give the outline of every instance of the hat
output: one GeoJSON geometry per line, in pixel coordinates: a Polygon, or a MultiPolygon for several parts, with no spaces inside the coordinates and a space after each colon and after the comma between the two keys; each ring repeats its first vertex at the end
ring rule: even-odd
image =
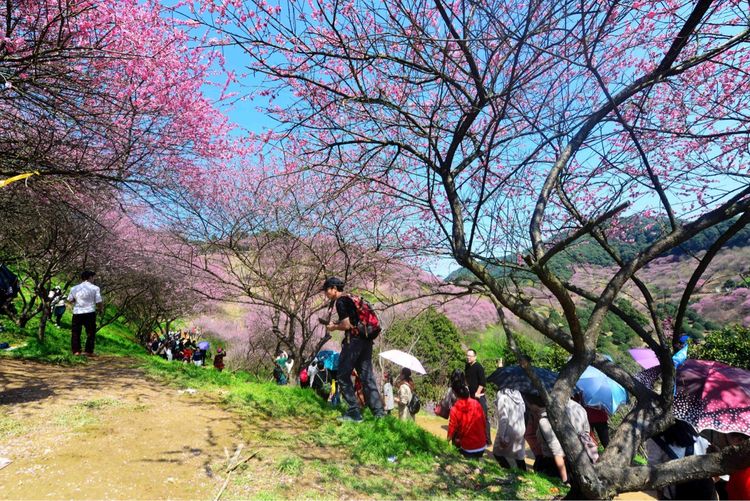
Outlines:
{"type": "Polygon", "coordinates": [[[345,284],[342,280],[336,277],[330,277],[326,279],[321,288],[321,291],[324,291],[332,287],[343,288],[345,284]]]}

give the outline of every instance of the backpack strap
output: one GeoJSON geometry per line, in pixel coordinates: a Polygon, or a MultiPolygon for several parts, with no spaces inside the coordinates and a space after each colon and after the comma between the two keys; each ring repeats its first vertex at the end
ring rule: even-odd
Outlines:
{"type": "MultiPolygon", "coordinates": [[[[662,437],[658,436],[656,437],[652,437],[652,440],[669,456],[672,460],[679,459],[677,455],[671,447],[666,443],[662,437]]],[[[692,454],[692,444],[689,449],[691,450],[690,454],[692,454]]],[[[687,450],[686,451],[686,455],[688,455],[687,450]]]]}
{"type": "MultiPolygon", "coordinates": [[[[348,343],[350,337],[359,337],[359,332],[358,327],[353,325],[351,329],[345,331],[345,341],[348,343]]],[[[357,302],[351,294],[345,294],[340,297],[348,297],[354,305],[355,311],[359,317],[359,314],[357,306],[357,302]]],[[[334,301],[332,308],[331,313],[332,316],[332,311],[335,307],[337,302],[340,298],[339,298],[334,301]]],[[[350,321],[351,324],[351,318],[350,321]]]]}

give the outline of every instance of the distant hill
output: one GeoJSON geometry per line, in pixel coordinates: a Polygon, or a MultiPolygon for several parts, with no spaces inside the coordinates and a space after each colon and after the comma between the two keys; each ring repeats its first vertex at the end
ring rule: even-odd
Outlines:
{"type": "MultiPolygon", "coordinates": [[[[613,239],[609,242],[619,253],[626,260],[630,258],[653,243],[656,239],[667,232],[668,226],[666,219],[648,218],[633,216],[623,221],[623,226],[627,228],[628,240],[620,239],[613,239]]],[[[559,254],[551,260],[550,265],[553,270],[567,279],[572,275],[573,268],[578,265],[593,265],[605,267],[615,265],[609,255],[589,236],[581,239],[573,246],[566,251],[559,254]]],[[[698,253],[707,250],[710,246],[734,221],[730,220],[708,229],[663,256],[681,257],[698,253]]],[[[729,241],[726,247],[743,247],[750,246],[750,227],[745,227],[729,241]]],[[[471,280],[474,276],[463,268],[453,272],[446,278],[446,282],[455,282],[465,280],[471,280]]],[[[496,276],[502,276],[506,273],[502,267],[490,267],[491,272],[496,276]]],[[[507,261],[516,262],[514,258],[507,261]]]]}

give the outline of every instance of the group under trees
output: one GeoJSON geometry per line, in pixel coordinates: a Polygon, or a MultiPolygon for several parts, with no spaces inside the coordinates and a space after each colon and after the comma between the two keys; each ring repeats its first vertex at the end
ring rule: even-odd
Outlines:
{"type": "Polygon", "coordinates": [[[164,193],[201,182],[200,166],[230,156],[235,149],[227,137],[228,121],[201,91],[207,83],[214,54],[191,42],[182,27],[158,1],[128,1],[10,0],[0,5],[0,22],[3,34],[0,44],[0,179],[33,172],[34,177],[0,188],[0,212],[4,228],[0,240],[0,259],[18,273],[24,285],[14,320],[21,325],[40,314],[38,338],[43,339],[50,303],[48,292],[54,284],[66,289],[77,280],[82,268],[95,268],[109,307],[99,321],[106,323],[125,314],[149,325],[171,319],[187,309],[194,298],[184,291],[184,282],[170,271],[163,254],[151,252],[170,243],[165,234],[145,231],[132,235],[135,226],[157,227],[159,220],[138,210],[139,223],[124,231],[118,221],[126,220],[136,205],[158,205],[164,193]],[[138,239],[148,233],[147,240],[165,240],[147,253],[138,239]],[[143,307],[136,313],[136,302],[143,307]]]}
{"type": "Polygon", "coordinates": [[[130,215],[123,213],[117,205],[108,204],[102,197],[93,208],[89,206],[74,207],[71,200],[54,200],[22,186],[0,193],[0,202],[6,219],[0,237],[0,260],[14,270],[20,280],[21,288],[14,307],[6,313],[19,327],[25,327],[31,318],[38,317],[37,338],[43,342],[52,307],[61,297],[50,293],[55,286],[61,289],[62,299],[66,298],[71,286],[79,281],[82,269],[97,270],[96,282],[101,288],[106,308],[98,317],[98,329],[123,317],[134,325],[138,336],[145,339],[150,332],[194,310],[198,302],[188,275],[181,274],[176,262],[171,257],[178,245],[170,236],[155,229],[147,229],[136,223],[130,215]]]}
{"type": "Polygon", "coordinates": [[[38,338],[43,340],[52,300],[56,301],[60,298],[51,298],[49,293],[55,285],[67,290],[76,278],[77,273],[86,266],[92,255],[96,254],[104,232],[102,226],[94,220],[95,215],[78,211],[67,205],[36,197],[34,193],[27,190],[16,190],[1,193],[0,199],[5,220],[0,238],[0,260],[13,268],[20,278],[21,288],[15,308],[9,311],[11,317],[21,327],[25,327],[31,318],[40,315],[38,338]]]}
{"type": "MultiPolygon", "coordinates": [[[[750,91],[750,24],[746,2],[618,0],[451,1],[412,0],[268,3],[263,0],[225,3],[205,0],[186,13],[217,34],[218,44],[235,44],[245,50],[249,68],[267,77],[262,97],[283,96],[283,106],[272,102],[268,110],[279,122],[279,138],[286,158],[304,159],[304,168],[325,174],[330,185],[343,186],[360,183],[363,188],[393,198],[418,211],[410,220],[412,243],[431,251],[439,248],[476,277],[476,285],[511,312],[571,354],[551,392],[539,387],[552,423],[573,466],[573,476],[586,496],[605,499],[619,492],[655,488],[679,481],[712,476],[750,465],[750,444],[648,467],[632,463],[642,442],[671,425],[675,371],[672,362],[673,338],[680,336],[690,295],[719,249],[750,220],[750,186],[747,181],[750,130],[746,113],[750,91]],[[591,363],[622,384],[636,399],[597,464],[590,464],[562,410],[579,376],[591,363]],[[712,241],[686,285],[673,325],[662,324],[652,288],[639,275],[639,269],[695,236],[728,220],[731,224],[712,241]],[[608,312],[620,316],[661,360],[662,390],[648,389],[596,350],[608,312]],[[586,290],[551,270],[550,259],[566,252],[582,238],[590,237],[616,264],[603,288],[586,290]],[[625,258],[609,243],[614,235],[627,235],[626,215],[638,212],[670,221],[649,246],[625,258]],[[556,302],[568,328],[560,328],[530,302],[516,273],[532,277],[556,302]],[[638,290],[637,305],[649,321],[642,326],[616,305],[625,285],[638,290]],[[487,271],[490,265],[507,270],[500,279],[487,271]],[[579,316],[579,303],[592,307],[585,320],[579,316]]],[[[513,330],[506,325],[509,346],[516,346],[513,330]]]]}

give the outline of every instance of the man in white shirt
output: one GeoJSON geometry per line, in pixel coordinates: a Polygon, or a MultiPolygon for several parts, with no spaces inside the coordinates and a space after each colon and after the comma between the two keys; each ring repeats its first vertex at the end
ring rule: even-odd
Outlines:
{"type": "Polygon", "coordinates": [[[96,325],[96,313],[101,307],[102,300],[99,287],[89,282],[96,274],[92,271],[86,270],[81,273],[82,282],[72,288],[67,299],[73,306],[73,312],[71,329],[72,335],[71,343],[73,355],[81,355],[81,340],[80,340],[82,328],[85,327],[87,336],[85,346],[85,354],[91,357],[94,353],[96,325]]]}

